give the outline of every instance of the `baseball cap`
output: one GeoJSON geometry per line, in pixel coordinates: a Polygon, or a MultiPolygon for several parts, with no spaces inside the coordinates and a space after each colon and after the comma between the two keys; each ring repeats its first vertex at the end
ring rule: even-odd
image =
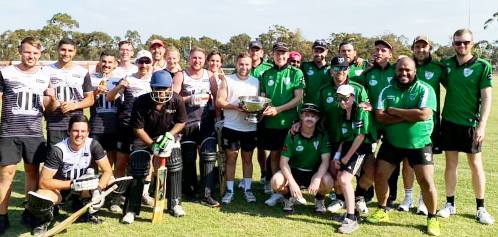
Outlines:
{"type": "Polygon", "coordinates": [[[331,66],[333,67],[336,66],[340,66],[349,67],[349,64],[346,58],[342,56],[335,56],[337,57],[332,58],[331,62],[331,66]]]}
{"type": "Polygon", "coordinates": [[[163,47],[164,47],[164,44],[162,40],[159,39],[155,39],[151,41],[150,44],[149,50],[151,48],[155,45],[159,45],[163,47]]]}
{"type": "Polygon", "coordinates": [[[320,113],[321,113],[319,108],[316,104],[310,103],[304,103],[302,109],[301,108],[301,113],[306,112],[312,112],[318,115],[320,115],[320,113]]]}
{"type": "Polygon", "coordinates": [[[302,55],[297,51],[291,51],[289,54],[289,60],[293,60],[291,59],[301,61],[302,59],[302,55]]]}
{"type": "Polygon", "coordinates": [[[140,50],[137,54],[136,56],[135,63],[141,58],[149,58],[152,62],[152,54],[147,50],[140,50]]]}
{"type": "Polygon", "coordinates": [[[326,49],[328,48],[328,44],[325,40],[322,39],[314,41],[313,46],[312,44],[312,48],[319,48],[326,49]]]}
{"type": "Polygon", "coordinates": [[[249,49],[253,48],[257,48],[259,49],[263,48],[261,41],[257,40],[253,40],[255,41],[251,41],[249,44],[249,49]]]}
{"type": "Polygon", "coordinates": [[[379,39],[380,40],[376,40],[374,43],[375,46],[381,44],[387,47],[392,51],[393,51],[393,47],[389,42],[385,40],[379,39]]]}
{"type": "Polygon", "coordinates": [[[289,48],[287,44],[283,42],[276,42],[273,46],[273,51],[283,51],[288,52],[289,50],[289,48]]]}
{"type": "Polygon", "coordinates": [[[412,46],[413,48],[413,45],[416,45],[414,44],[420,41],[423,41],[427,43],[428,45],[432,46],[431,42],[427,36],[425,35],[420,35],[416,37],[415,38],[413,41],[412,46]]]}
{"type": "Polygon", "coordinates": [[[355,95],[354,89],[351,85],[347,84],[345,85],[343,85],[339,86],[336,92],[336,93],[341,95],[344,96],[348,96],[355,95]]]}

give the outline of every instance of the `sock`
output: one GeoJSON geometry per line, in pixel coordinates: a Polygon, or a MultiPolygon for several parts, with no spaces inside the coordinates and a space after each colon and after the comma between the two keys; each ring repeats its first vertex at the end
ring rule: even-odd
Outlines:
{"type": "Polygon", "coordinates": [[[344,203],[345,199],[343,194],[337,194],[336,192],[336,195],[337,199],[343,201],[344,203]]]}
{"type": "Polygon", "coordinates": [[[319,200],[323,200],[325,196],[323,194],[319,193],[318,192],[315,196],[316,199],[319,200]]]}
{"type": "Polygon", "coordinates": [[[362,196],[364,197],[366,192],[368,191],[362,188],[358,185],[357,186],[355,192],[355,196],[358,197],[362,196]]]}
{"type": "Polygon", "coordinates": [[[226,181],[227,189],[228,190],[233,193],[234,182],[233,180],[231,181],[226,181]]]}
{"type": "Polygon", "coordinates": [[[412,190],[411,188],[409,189],[405,189],[405,199],[409,198],[411,200],[413,199],[412,194],[412,190]]]}
{"type": "Polygon", "coordinates": [[[385,212],[387,212],[388,211],[386,206],[383,206],[379,204],[378,207],[380,209],[384,211],[385,212]]]}
{"type": "Polygon", "coordinates": [[[355,221],[356,219],[356,218],[355,214],[351,214],[347,213],[346,216],[348,219],[355,221]]]}
{"type": "Polygon", "coordinates": [[[243,179],[244,185],[244,189],[247,190],[251,190],[252,179],[250,178],[245,178],[243,179]]]}
{"type": "Polygon", "coordinates": [[[455,203],[454,199],[456,198],[453,196],[447,196],[446,199],[447,199],[447,203],[449,203],[453,206],[455,206],[454,202],[455,203]]]}
{"type": "Polygon", "coordinates": [[[149,190],[150,182],[152,181],[146,181],[148,180],[144,181],[144,187],[142,195],[145,196],[149,196],[149,190]]]}
{"type": "Polygon", "coordinates": [[[476,197],[476,205],[478,210],[480,207],[484,207],[484,199],[477,199],[476,197]]]}

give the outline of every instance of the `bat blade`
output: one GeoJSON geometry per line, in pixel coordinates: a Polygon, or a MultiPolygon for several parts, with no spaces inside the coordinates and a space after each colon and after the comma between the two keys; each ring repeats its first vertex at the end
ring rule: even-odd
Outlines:
{"type": "Polygon", "coordinates": [[[164,166],[160,166],[162,167],[158,168],[156,180],[156,184],[154,202],[152,221],[153,224],[160,223],[162,220],[165,206],[166,198],[166,186],[167,172],[167,168],[164,166]]]}

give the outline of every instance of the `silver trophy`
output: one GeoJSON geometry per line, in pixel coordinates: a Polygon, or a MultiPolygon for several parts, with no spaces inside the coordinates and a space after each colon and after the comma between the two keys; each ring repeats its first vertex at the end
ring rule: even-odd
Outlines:
{"type": "Polygon", "coordinates": [[[262,114],[265,109],[270,105],[271,101],[271,99],[265,97],[259,96],[240,96],[239,99],[240,103],[240,107],[248,114],[245,118],[248,122],[253,123],[258,123],[262,118],[262,114]]]}

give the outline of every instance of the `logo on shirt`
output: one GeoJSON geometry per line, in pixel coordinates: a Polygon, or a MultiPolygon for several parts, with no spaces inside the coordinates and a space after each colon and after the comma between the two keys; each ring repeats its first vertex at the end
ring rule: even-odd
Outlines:
{"type": "Polygon", "coordinates": [[[348,130],[347,128],[342,128],[342,133],[345,134],[349,131],[348,130]]]}
{"type": "Polygon", "coordinates": [[[390,83],[393,78],[394,77],[387,77],[388,84],[389,83],[390,83]]]}
{"type": "Polygon", "coordinates": [[[416,93],[412,93],[409,95],[409,99],[411,100],[415,100],[415,99],[417,95],[416,93]]]}
{"type": "Polygon", "coordinates": [[[291,84],[290,83],[291,80],[290,77],[285,77],[284,80],[283,79],[285,85],[291,84]]]}
{"type": "Polygon", "coordinates": [[[433,78],[434,74],[433,72],[427,71],[426,70],[425,75],[426,80],[431,80],[433,78]]]}
{"type": "Polygon", "coordinates": [[[270,86],[270,87],[274,85],[276,83],[272,80],[269,80],[268,82],[268,86],[270,86]]]}
{"type": "Polygon", "coordinates": [[[309,76],[312,76],[314,73],[315,72],[311,69],[310,68],[307,72],[308,77],[309,76]]]}
{"type": "Polygon", "coordinates": [[[314,141],[313,144],[315,148],[316,151],[318,149],[319,141],[314,141]]]}
{"type": "Polygon", "coordinates": [[[355,73],[356,76],[360,76],[362,74],[363,70],[356,70],[355,73]]]}
{"type": "Polygon", "coordinates": [[[328,96],[330,97],[327,97],[326,102],[330,104],[331,103],[335,100],[334,99],[332,96],[328,96]]]}
{"type": "Polygon", "coordinates": [[[370,86],[374,86],[378,84],[377,80],[370,80],[369,83],[370,86]]]}
{"type": "Polygon", "coordinates": [[[300,152],[304,150],[304,147],[302,145],[298,145],[296,148],[296,151],[300,152]]]}
{"type": "Polygon", "coordinates": [[[432,160],[432,154],[430,153],[424,153],[425,159],[429,162],[433,161],[432,160]]]}
{"type": "Polygon", "coordinates": [[[464,68],[463,73],[465,77],[466,77],[470,76],[473,72],[473,70],[469,68],[464,68]]]}

